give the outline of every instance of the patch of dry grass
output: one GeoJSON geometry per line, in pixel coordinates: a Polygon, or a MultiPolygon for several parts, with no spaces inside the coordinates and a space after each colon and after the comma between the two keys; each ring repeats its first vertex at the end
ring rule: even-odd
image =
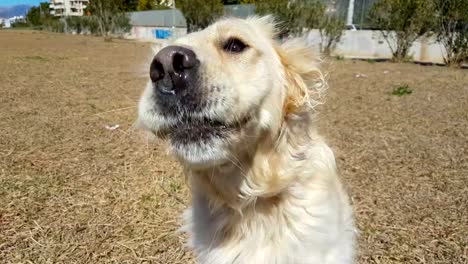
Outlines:
{"type": "MultiPolygon", "coordinates": [[[[192,263],[190,253],[183,250],[183,237],[177,233],[179,215],[190,199],[180,169],[166,154],[164,147],[147,141],[131,129],[136,116],[136,104],[147,77],[138,77],[138,69],[148,58],[149,48],[147,44],[125,41],[106,42],[98,38],[31,32],[0,31],[0,81],[0,263],[192,263]],[[105,125],[120,124],[117,130],[107,130],[105,125]]],[[[355,204],[357,220],[360,230],[360,263],[466,263],[468,259],[468,75],[466,70],[400,64],[336,61],[330,65],[330,86],[329,95],[319,117],[322,132],[335,150],[339,168],[355,204]],[[411,94],[398,97],[391,94],[394,87],[407,84],[412,90],[411,94]],[[358,73],[367,75],[356,79],[358,73]]]]}

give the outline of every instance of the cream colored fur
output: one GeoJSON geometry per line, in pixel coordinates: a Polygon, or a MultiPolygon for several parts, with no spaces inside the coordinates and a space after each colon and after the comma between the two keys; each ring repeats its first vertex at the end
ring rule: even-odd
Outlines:
{"type": "MultiPolygon", "coordinates": [[[[203,87],[219,87],[209,97],[223,100],[223,104],[216,105],[202,113],[194,113],[231,122],[235,122],[248,115],[253,118],[226,140],[214,140],[201,148],[196,146],[172,147],[174,155],[179,158],[184,169],[192,191],[192,206],[184,213],[182,230],[188,233],[190,239],[188,244],[195,252],[199,264],[318,264],[353,263],[355,249],[355,231],[350,203],[337,175],[333,153],[316,131],[314,117],[314,107],[321,102],[321,97],[326,84],[317,65],[317,58],[302,40],[292,40],[280,45],[274,40],[276,31],[272,17],[255,17],[244,20],[231,18],[222,20],[200,32],[190,34],[172,43],[193,49],[201,63],[203,87]],[[234,36],[246,42],[250,48],[241,54],[225,54],[220,47],[224,40],[234,36]]],[[[178,122],[159,113],[153,99],[153,89],[149,84],[141,99],[139,119],[144,127],[156,133],[162,126],[178,122]]]]}

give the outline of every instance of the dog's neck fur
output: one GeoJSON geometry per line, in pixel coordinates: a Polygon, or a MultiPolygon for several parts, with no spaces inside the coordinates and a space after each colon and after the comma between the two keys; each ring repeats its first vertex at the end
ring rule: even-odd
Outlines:
{"type": "Polygon", "coordinates": [[[243,149],[243,153],[231,157],[230,162],[219,166],[197,170],[186,168],[191,183],[198,186],[194,189],[204,192],[212,207],[224,206],[240,212],[243,208],[260,199],[271,198],[282,194],[294,179],[296,170],[290,167],[300,166],[300,162],[306,159],[304,147],[312,145],[318,137],[312,127],[313,114],[306,112],[287,117],[278,131],[266,132],[259,136],[261,139],[247,149],[243,149]]]}
{"type": "MultiPolygon", "coordinates": [[[[291,115],[286,118],[278,131],[265,133],[255,146],[253,145],[242,154],[232,158],[230,163],[219,166],[201,170],[185,169],[189,180],[192,186],[192,198],[205,203],[211,214],[216,215],[221,212],[229,215],[233,223],[226,223],[226,228],[234,228],[236,220],[251,211],[262,211],[266,213],[288,198],[288,189],[292,183],[297,181],[304,167],[302,162],[308,162],[307,150],[311,145],[320,140],[312,125],[313,114],[309,112],[291,115]]],[[[230,230],[222,230],[224,237],[230,230]]]]}
{"type": "Polygon", "coordinates": [[[274,263],[302,263],[307,257],[313,263],[351,263],[354,234],[351,210],[345,193],[337,177],[333,153],[318,135],[312,124],[312,113],[305,113],[288,116],[276,135],[265,137],[256,145],[251,147],[248,152],[237,156],[231,164],[203,170],[193,170],[186,168],[186,174],[192,185],[192,208],[185,212],[183,230],[189,234],[189,246],[194,249],[200,262],[206,264],[274,263]],[[336,260],[324,261],[331,254],[336,260]]]}

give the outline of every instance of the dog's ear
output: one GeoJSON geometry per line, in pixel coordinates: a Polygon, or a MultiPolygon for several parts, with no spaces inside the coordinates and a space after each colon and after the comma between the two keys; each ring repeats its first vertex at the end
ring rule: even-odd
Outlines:
{"type": "Polygon", "coordinates": [[[297,38],[287,41],[276,48],[285,70],[286,92],[286,98],[284,106],[284,111],[286,115],[299,112],[307,111],[307,108],[312,109],[317,105],[322,103],[324,92],[327,86],[324,76],[318,67],[319,59],[312,48],[308,46],[304,39],[297,38]]]}

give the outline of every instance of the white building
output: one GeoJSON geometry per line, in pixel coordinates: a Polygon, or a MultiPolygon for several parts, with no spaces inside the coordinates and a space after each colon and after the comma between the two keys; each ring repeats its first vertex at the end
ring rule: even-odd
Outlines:
{"type": "Polygon", "coordinates": [[[26,22],[26,20],[24,16],[14,16],[10,18],[0,18],[0,28],[9,28],[13,26],[11,25],[19,22],[26,22]]]}
{"type": "Polygon", "coordinates": [[[7,19],[4,19],[3,23],[3,27],[6,28],[11,28],[11,24],[10,19],[6,18],[7,19]]]}
{"type": "Polygon", "coordinates": [[[50,11],[51,15],[62,17],[63,16],[83,16],[84,14],[84,10],[87,6],[89,4],[89,0],[50,0],[50,11]]]}

